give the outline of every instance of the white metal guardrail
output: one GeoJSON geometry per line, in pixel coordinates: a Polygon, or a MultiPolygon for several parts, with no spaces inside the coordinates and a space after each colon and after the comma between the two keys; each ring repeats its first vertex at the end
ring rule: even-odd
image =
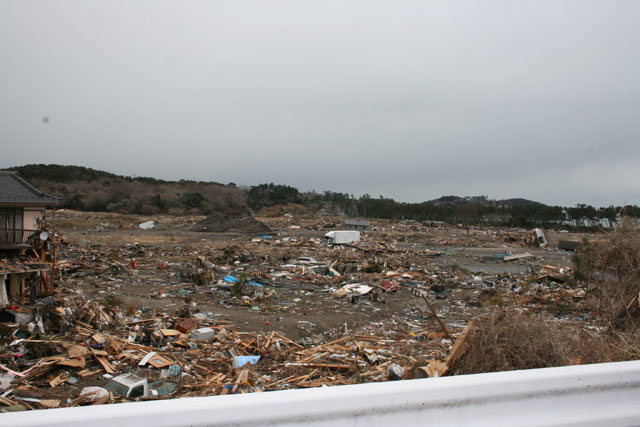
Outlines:
{"type": "Polygon", "coordinates": [[[640,361],[613,363],[404,381],[354,385],[312,389],[166,400],[0,414],[0,425],[13,427],[30,426],[114,426],[121,427],[136,426],[241,426],[296,425],[331,426],[343,425],[373,427],[442,425],[541,426],[613,426],[640,425],[640,361]]]}

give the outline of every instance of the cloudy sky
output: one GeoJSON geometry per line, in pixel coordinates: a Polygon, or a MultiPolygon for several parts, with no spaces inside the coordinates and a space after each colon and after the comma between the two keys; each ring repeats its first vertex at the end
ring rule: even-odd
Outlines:
{"type": "Polygon", "coordinates": [[[391,197],[401,201],[424,201],[444,195],[486,195],[492,198],[523,197],[557,205],[640,203],[640,2],[632,0],[467,1],[339,0],[181,1],[0,0],[0,168],[39,162],[80,165],[122,174],[170,179],[192,179],[253,185],[269,182],[291,185],[303,190],[326,190],[391,197]]]}

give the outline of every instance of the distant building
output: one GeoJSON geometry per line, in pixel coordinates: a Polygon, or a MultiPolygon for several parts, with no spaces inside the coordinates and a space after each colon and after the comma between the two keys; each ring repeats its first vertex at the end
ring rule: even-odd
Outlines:
{"type": "Polygon", "coordinates": [[[327,216],[331,214],[328,210],[324,208],[320,208],[318,211],[318,214],[322,216],[327,216]]]}
{"type": "Polygon", "coordinates": [[[348,218],[346,219],[345,220],[345,228],[349,230],[353,230],[364,231],[368,230],[370,225],[370,221],[362,219],[352,218],[348,218]]]}
{"type": "MultiPolygon", "coordinates": [[[[11,298],[22,298],[28,295],[35,297],[43,291],[50,291],[56,267],[51,261],[52,256],[50,250],[56,244],[51,242],[51,237],[40,228],[39,220],[45,216],[45,208],[61,205],[60,199],[38,190],[14,172],[0,171],[0,249],[4,255],[0,262],[0,307],[8,306],[11,298]]],[[[9,315],[9,321],[14,321],[18,314],[12,311],[9,315]]]]}
{"type": "Polygon", "coordinates": [[[571,227],[588,227],[592,228],[595,227],[601,227],[605,229],[611,229],[615,227],[615,224],[619,223],[619,219],[614,222],[611,221],[607,218],[597,218],[593,219],[587,218],[581,218],[579,219],[568,219],[561,221],[555,221],[556,223],[571,227]]]}
{"type": "Polygon", "coordinates": [[[26,239],[38,229],[37,222],[39,218],[44,218],[45,212],[45,207],[57,206],[61,204],[61,199],[45,193],[35,188],[21,177],[16,172],[0,171],[0,248],[7,249],[26,247],[26,239]]]}

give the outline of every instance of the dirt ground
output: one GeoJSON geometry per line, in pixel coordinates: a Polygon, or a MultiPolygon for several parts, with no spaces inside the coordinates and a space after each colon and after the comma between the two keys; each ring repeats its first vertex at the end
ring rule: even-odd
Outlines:
{"type": "MultiPolygon", "coordinates": [[[[148,219],[110,214],[92,214],[60,211],[52,223],[59,226],[69,244],[61,258],[93,257],[103,263],[114,261],[128,267],[135,258],[135,268],[114,274],[77,273],[63,280],[65,286],[80,289],[89,297],[118,296],[123,312],[131,308],[160,311],[178,311],[188,305],[192,311],[207,312],[234,325],[241,331],[283,332],[288,337],[297,339],[339,328],[346,331],[360,328],[370,323],[388,321],[411,322],[417,320],[435,323],[433,316],[424,313],[424,303],[412,293],[412,286],[402,286],[394,293],[378,292],[375,300],[369,296],[336,299],[330,295],[340,282],[380,283],[386,275],[356,271],[335,279],[322,275],[307,275],[284,281],[279,288],[267,287],[247,292],[251,303],[217,289],[216,282],[228,274],[237,275],[244,271],[253,272],[253,276],[279,269],[285,257],[288,264],[294,264],[298,256],[313,257],[323,266],[337,261],[351,269],[364,263],[381,265],[385,263],[415,276],[407,281],[423,288],[425,281],[443,283],[446,289],[434,296],[433,304],[446,323],[454,328],[463,326],[482,309],[477,300],[482,291],[494,286],[505,292],[525,281],[543,265],[569,268],[571,253],[554,249],[559,238],[578,240],[585,236],[568,233],[548,232],[551,249],[524,247],[519,242],[504,242],[504,230],[495,229],[431,228],[416,224],[373,223],[378,230],[362,234],[365,241],[381,241],[394,246],[394,250],[362,251],[347,247],[333,247],[304,244],[312,238],[321,243],[326,230],[309,229],[318,225],[318,219],[289,220],[258,218],[272,230],[271,238],[253,242],[259,235],[249,235],[184,231],[188,226],[201,218],[156,218],[157,228],[141,231],[136,225],[148,219]],[[194,284],[181,275],[199,269],[194,263],[199,256],[224,262],[213,263],[221,270],[213,274],[208,284],[194,284]],[[486,261],[493,254],[517,253],[530,252],[536,258],[510,262],[486,261]],[[235,251],[230,256],[219,258],[229,247],[235,251]],[[424,251],[436,251],[440,256],[425,256],[424,251]]],[[[326,222],[340,222],[328,218],[326,222]]]]}

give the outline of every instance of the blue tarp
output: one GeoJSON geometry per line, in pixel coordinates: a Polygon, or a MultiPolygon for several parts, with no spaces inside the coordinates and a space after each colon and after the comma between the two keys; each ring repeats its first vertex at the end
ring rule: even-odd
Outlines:
{"type": "Polygon", "coordinates": [[[248,284],[254,286],[259,287],[263,287],[265,286],[261,284],[254,281],[250,281],[249,283],[248,281],[248,284]]]}
{"type": "MultiPolygon", "coordinates": [[[[221,280],[225,281],[225,282],[234,284],[240,281],[239,280],[239,279],[231,275],[228,275],[221,280]]],[[[250,281],[246,284],[258,287],[263,287],[265,286],[261,284],[254,281],[250,281]]]]}

